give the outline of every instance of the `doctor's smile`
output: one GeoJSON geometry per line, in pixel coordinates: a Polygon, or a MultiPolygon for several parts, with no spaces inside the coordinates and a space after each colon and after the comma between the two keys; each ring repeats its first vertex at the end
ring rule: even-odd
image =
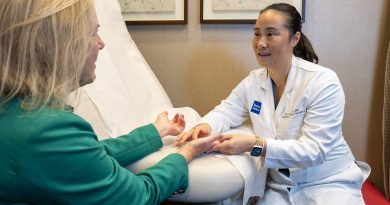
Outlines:
{"type": "Polygon", "coordinates": [[[265,58],[271,56],[271,54],[267,52],[258,52],[258,56],[262,57],[260,58],[265,58]]]}

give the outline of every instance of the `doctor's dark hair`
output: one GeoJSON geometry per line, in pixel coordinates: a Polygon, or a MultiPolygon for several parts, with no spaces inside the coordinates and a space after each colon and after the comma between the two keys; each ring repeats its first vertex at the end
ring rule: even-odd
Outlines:
{"type": "Polygon", "coordinates": [[[281,3],[277,3],[269,6],[262,10],[260,13],[261,14],[269,10],[275,10],[283,13],[286,15],[287,19],[285,23],[286,28],[289,30],[290,36],[290,40],[296,32],[300,32],[301,33],[301,37],[297,45],[295,46],[293,51],[294,55],[301,58],[314,63],[318,63],[318,57],[315,52],[309,40],[302,32],[301,16],[294,6],[288,5],[290,4],[281,3]]]}

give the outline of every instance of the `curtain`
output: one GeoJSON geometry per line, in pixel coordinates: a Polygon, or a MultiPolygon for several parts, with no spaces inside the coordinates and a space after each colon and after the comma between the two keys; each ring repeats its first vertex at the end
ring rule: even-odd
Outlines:
{"type": "Polygon", "coordinates": [[[389,167],[390,153],[390,41],[387,54],[387,58],[385,74],[384,100],[383,111],[383,161],[384,177],[384,181],[386,198],[389,200],[390,198],[390,192],[389,187],[390,181],[389,177],[390,171],[389,167]]]}

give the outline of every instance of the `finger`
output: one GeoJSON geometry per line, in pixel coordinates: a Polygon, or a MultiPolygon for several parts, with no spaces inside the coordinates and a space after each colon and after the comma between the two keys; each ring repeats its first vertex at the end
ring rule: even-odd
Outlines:
{"type": "Polygon", "coordinates": [[[209,149],[208,151],[211,152],[220,152],[221,151],[221,147],[224,145],[222,143],[218,143],[220,144],[217,144],[209,149]]]}
{"type": "Polygon", "coordinates": [[[176,141],[180,141],[182,139],[186,132],[184,132],[180,133],[176,138],[176,141]]]}
{"type": "Polygon", "coordinates": [[[222,137],[218,139],[220,142],[224,142],[230,140],[232,137],[229,135],[222,135],[222,137]]]}
{"type": "Polygon", "coordinates": [[[194,139],[194,140],[199,138],[199,137],[201,130],[199,127],[195,127],[194,131],[192,135],[192,139],[194,139]]]}
{"type": "Polygon", "coordinates": [[[176,142],[175,145],[178,146],[182,145],[185,141],[186,142],[189,137],[190,135],[191,137],[192,131],[192,130],[189,131],[181,134],[176,138],[176,142]]]}
{"type": "Polygon", "coordinates": [[[232,139],[233,137],[233,135],[229,134],[223,134],[223,138],[226,139],[232,139]]]}
{"type": "Polygon", "coordinates": [[[168,112],[166,111],[161,112],[159,115],[166,116],[168,115],[168,112]]]}
{"type": "Polygon", "coordinates": [[[180,141],[184,138],[189,134],[192,132],[193,132],[193,128],[189,130],[189,131],[181,133],[181,134],[177,136],[176,141],[180,141]]]}
{"type": "Polygon", "coordinates": [[[213,147],[217,145],[221,144],[221,142],[217,140],[211,143],[212,148],[213,147]]]}
{"type": "Polygon", "coordinates": [[[224,135],[220,133],[216,133],[218,134],[212,135],[213,137],[213,139],[218,140],[225,138],[224,137],[224,135]]]}
{"type": "Polygon", "coordinates": [[[217,144],[221,143],[218,141],[224,136],[220,134],[215,134],[217,135],[212,135],[202,138],[199,139],[205,139],[207,144],[211,145],[209,146],[213,146],[216,145],[212,143],[217,143],[217,144]]]}
{"type": "Polygon", "coordinates": [[[168,112],[166,111],[162,111],[164,112],[159,113],[157,117],[159,120],[164,120],[162,119],[167,118],[168,112]]]}
{"type": "Polygon", "coordinates": [[[184,119],[184,115],[180,115],[179,118],[179,123],[182,127],[183,125],[183,129],[185,127],[186,123],[186,121],[184,119]]]}
{"type": "Polygon", "coordinates": [[[216,146],[220,144],[221,144],[221,142],[217,140],[213,142],[212,142],[210,147],[207,151],[206,149],[206,153],[210,153],[215,151],[214,150],[215,146],[216,146]]]}
{"type": "Polygon", "coordinates": [[[222,143],[218,140],[215,140],[215,141],[211,143],[212,148],[213,147],[222,143]]]}
{"type": "Polygon", "coordinates": [[[180,145],[189,140],[189,139],[194,140],[198,139],[198,137],[196,133],[197,129],[195,126],[194,128],[193,128],[187,132],[182,135],[180,139],[178,139],[176,144],[180,145]]]}
{"type": "Polygon", "coordinates": [[[181,121],[185,121],[184,116],[185,115],[179,115],[179,116],[178,120],[181,121]]]}
{"type": "Polygon", "coordinates": [[[179,116],[181,116],[177,113],[176,113],[172,120],[172,121],[177,122],[179,120],[179,116]]]}
{"type": "Polygon", "coordinates": [[[183,135],[182,139],[178,142],[181,144],[182,144],[189,140],[189,139],[193,139],[193,133],[192,132],[188,132],[184,135],[183,135]]]}

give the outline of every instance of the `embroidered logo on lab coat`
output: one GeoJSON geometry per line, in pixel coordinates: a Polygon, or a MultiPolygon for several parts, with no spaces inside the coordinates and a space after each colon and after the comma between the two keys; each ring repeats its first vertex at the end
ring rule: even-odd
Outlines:
{"type": "Polygon", "coordinates": [[[255,100],[252,106],[251,111],[251,112],[256,114],[259,115],[261,110],[262,103],[255,100]]]}
{"type": "Polygon", "coordinates": [[[282,117],[283,118],[293,118],[294,116],[301,115],[306,113],[306,110],[302,110],[296,109],[291,111],[290,111],[283,114],[282,117]]]}

